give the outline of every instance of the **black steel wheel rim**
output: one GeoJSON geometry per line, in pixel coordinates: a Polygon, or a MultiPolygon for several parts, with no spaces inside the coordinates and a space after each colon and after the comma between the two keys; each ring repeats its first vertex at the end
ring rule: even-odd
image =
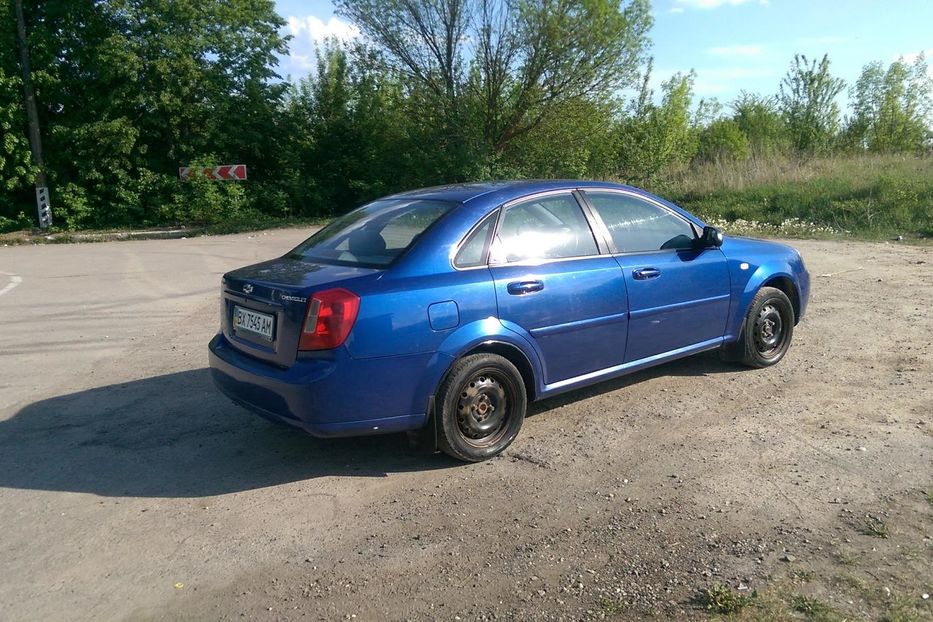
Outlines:
{"type": "Polygon", "coordinates": [[[509,419],[513,409],[507,388],[508,382],[492,370],[481,370],[473,375],[460,387],[457,404],[457,424],[460,435],[466,442],[477,447],[487,447],[500,441],[507,432],[509,419]]]}
{"type": "Polygon", "coordinates": [[[776,305],[771,302],[766,302],[759,311],[754,326],[754,340],[758,353],[766,358],[772,357],[780,353],[786,340],[785,319],[776,305]]]}

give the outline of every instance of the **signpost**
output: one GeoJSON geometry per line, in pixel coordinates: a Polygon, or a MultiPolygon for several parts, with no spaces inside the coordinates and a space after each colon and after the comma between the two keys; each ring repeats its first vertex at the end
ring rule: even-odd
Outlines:
{"type": "Polygon", "coordinates": [[[214,181],[245,181],[247,178],[247,167],[243,164],[237,164],[233,165],[223,165],[212,167],[197,168],[191,167],[179,167],[179,179],[182,181],[189,181],[192,177],[201,176],[214,181]]]}

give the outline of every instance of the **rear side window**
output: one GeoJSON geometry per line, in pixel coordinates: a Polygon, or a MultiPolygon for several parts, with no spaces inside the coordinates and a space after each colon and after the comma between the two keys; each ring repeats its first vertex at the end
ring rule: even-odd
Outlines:
{"type": "Polygon", "coordinates": [[[484,218],[480,225],[471,232],[461,246],[454,260],[454,265],[459,268],[465,268],[485,265],[488,245],[495,226],[498,209],[484,218]]]}
{"type": "Polygon", "coordinates": [[[289,258],[311,261],[321,261],[352,265],[386,266],[412,246],[423,232],[452,208],[454,204],[450,202],[412,199],[378,200],[351,212],[333,222],[306,240],[288,254],[289,258]]]}
{"type": "Polygon", "coordinates": [[[576,199],[571,194],[561,195],[552,195],[515,204],[505,210],[490,252],[490,263],[508,263],[532,260],[578,257],[598,254],[598,248],[588,223],[576,199]]]}
{"type": "Polygon", "coordinates": [[[692,225],[667,209],[628,194],[614,193],[587,192],[585,196],[608,228],[618,252],[645,252],[674,249],[689,249],[694,245],[695,233],[692,225]]]}

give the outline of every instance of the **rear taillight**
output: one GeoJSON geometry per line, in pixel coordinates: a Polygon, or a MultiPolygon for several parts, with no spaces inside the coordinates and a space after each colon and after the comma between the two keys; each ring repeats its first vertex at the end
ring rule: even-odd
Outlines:
{"type": "Polygon", "coordinates": [[[359,310],[360,297],[344,289],[333,289],[315,293],[309,300],[304,324],[299,343],[299,350],[322,350],[336,348],[343,344],[352,329],[359,310]]]}

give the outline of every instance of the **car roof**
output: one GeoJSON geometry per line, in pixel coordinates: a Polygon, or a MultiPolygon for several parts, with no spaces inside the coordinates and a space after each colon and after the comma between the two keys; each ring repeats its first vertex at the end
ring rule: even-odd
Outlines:
{"type": "Polygon", "coordinates": [[[502,181],[475,182],[446,185],[413,190],[393,195],[387,198],[425,199],[449,201],[465,203],[484,197],[493,198],[498,202],[506,202],[530,194],[552,190],[582,188],[605,188],[624,189],[640,194],[647,194],[642,190],[626,185],[609,182],[573,180],[506,180],[502,181]]]}

